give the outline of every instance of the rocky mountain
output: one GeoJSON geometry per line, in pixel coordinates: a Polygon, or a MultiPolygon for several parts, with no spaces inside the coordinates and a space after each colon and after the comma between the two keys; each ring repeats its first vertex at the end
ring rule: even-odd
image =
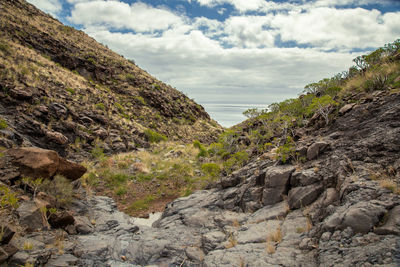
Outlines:
{"type": "Polygon", "coordinates": [[[61,155],[71,157],[88,156],[88,152],[97,146],[110,153],[122,152],[148,146],[149,142],[167,138],[171,140],[191,141],[197,139],[207,142],[212,141],[222,128],[212,120],[203,108],[177,90],[159,81],[141,69],[132,61],[127,60],[83,33],[65,25],[22,0],[3,0],[0,4],[0,113],[1,119],[0,146],[4,147],[33,145],[58,151],[61,155]]]}
{"type": "MultiPolygon", "coordinates": [[[[361,98],[359,102],[343,107],[333,123],[318,130],[312,128],[299,140],[298,149],[307,159],[301,163],[280,164],[264,156],[251,160],[246,166],[221,179],[213,189],[198,191],[187,197],[178,199],[168,204],[160,219],[151,226],[144,225],[116,210],[116,206],[110,198],[89,196],[73,200],[65,214],[54,217],[51,225],[64,231],[55,229],[29,233],[22,237],[12,239],[9,246],[22,247],[24,243],[35,244],[31,250],[12,251],[13,255],[8,262],[12,267],[32,261],[38,266],[362,266],[397,266],[400,262],[400,198],[398,184],[400,172],[400,104],[400,91],[383,91],[361,98]],[[62,242],[62,254],[58,246],[62,242]]],[[[25,201],[16,211],[21,218],[34,218],[41,216],[25,201]]],[[[36,219],[35,227],[41,227],[42,221],[36,219]]],[[[8,153],[12,159],[16,152],[8,153]]],[[[81,191],[80,196],[87,194],[81,191]]]]}

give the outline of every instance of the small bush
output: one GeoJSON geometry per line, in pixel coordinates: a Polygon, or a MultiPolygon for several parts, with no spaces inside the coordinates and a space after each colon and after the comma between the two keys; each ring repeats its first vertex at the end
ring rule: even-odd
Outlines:
{"type": "Polygon", "coordinates": [[[132,74],[126,74],[125,77],[126,81],[128,81],[130,83],[134,83],[135,81],[135,76],[132,74]]]}
{"type": "Polygon", "coordinates": [[[291,137],[287,137],[287,139],[284,145],[278,147],[278,148],[276,151],[276,159],[281,161],[284,163],[292,157],[296,156],[295,155],[295,144],[292,138],[291,137]]]}
{"type": "Polygon", "coordinates": [[[70,94],[72,95],[75,94],[75,90],[71,88],[66,88],[65,90],[70,94]]]}
{"type": "Polygon", "coordinates": [[[4,43],[0,43],[0,51],[2,51],[6,54],[9,54],[10,50],[10,49],[9,45],[4,43]]]}
{"type": "Polygon", "coordinates": [[[97,159],[101,159],[105,157],[104,153],[104,149],[101,147],[100,146],[100,145],[96,143],[95,147],[91,150],[91,154],[93,157],[93,158],[97,159]]]}
{"type": "Polygon", "coordinates": [[[137,211],[146,210],[149,206],[150,203],[155,199],[153,196],[149,195],[143,199],[138,200],[132,203],[128,208],[129,211],[137,211]]]}
{"type": "Polygon", "coordinates": [[[56,175],[53,179],[54,180],[45,179],[39,188],[48,194],[54,197],[56,201],[56,206],[60,207],[64,206],[69,203],[72,199],[73,195],[73,187],[69,180],[64,177],[60,175],[56,175]]]}
{"type": "Polygon", "coordinates": [[[243,166],[249,159],[249,155],[244,151],[239,151],[234,154],[227,160],[223,163],[225,170],[229,173],[243,166]]]}
{"type": "Polygon", "coordinates": [[[9,207],[15,210],[16,209],[17,209],[19,205],[18,203],[18,199],[16,194],[12,192],[11,191],[7,186],[1,185],[0,186],[0,207],[3,208],[9,207]]]}
{"type": "Polygon", "coordinates": [[[212,177],[217,177],[220,173],[221,170],[219,166],[215,163],[205,163],[203,164],[202,164],[201,168],[204,174],[209,175],[212,177]]]}
{"type": "Polygon", "coordinates": [[[121,196],[127,193],[127,189],[124,187],[120,187],[116,190],[115,194],[116,192],[116,195],[121,196]]]}
{"type": "Polygon", "coordinates": [[[165,135],[158,133],[149,129],[146,129],[144,132],[146,138],[148,142],[153,143],[158,143],[162,141],[167,141],[168,139],[165,135]]]}
{"type": "Polygon", "coordinates": [[[4,119],[0,119],[0,130],[7,129],[8,128],[8,124],[7,123],[4,119]]]}
{"type": "Polygon", "coordinates": [[[96,109],[103,110],[104,112],[105,108],[105,105],[102,103],[98,103],[95,105],[96,109]]]}
{"type": "Polygon", "coordinates": [[[138,100],[136,101],[140,103],[138,104],[145,105],[146,105],[146,103],[143,97],[139,96],[136,96],[135,99],[138,100]]]}

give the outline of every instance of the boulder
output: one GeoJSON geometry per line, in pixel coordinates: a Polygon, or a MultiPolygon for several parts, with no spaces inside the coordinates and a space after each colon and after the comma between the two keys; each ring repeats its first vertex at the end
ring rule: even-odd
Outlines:
{"type": "Polygon", "coordinates": [[[19,100],[30,100],[37,92],[37,90],[35,88],[31,87],[16,87],[10,90],[10,95],[16,99],[19,100]]]}
{"type": "Polygon", "coordinates": [[[318,155],[319,155],[329,148],[330,144],[327,142],[323,141],[319,141],[312,144],[307,150],[307,158],[308,160],[312,160],[318,157],[318,155]]]}
{"type": "Polygon", "coordinates": [[[15,233],[14,231],[10,229],[7,225],[0,225],[0,244],[5,245],[3,244],[8,244],[10,240],[11,240],[15,233]]]}
{"type": "Polygon", "coordinates": [[[81,234],[89,234],[93,232],[93,228],[88,218],[87,218],[83,216],[77,216],[73,218],[75,219],[75,224],[76,225],[74,225],[77,232],[81,234]]]}
{"type": "Polygon", "coordinates": [[[389,211],[386,222],[381,226],[375,229],[374,231],[376,234],[383,235],[396,235],[400,236],[400,206],[395,207],[389,211]]]}
{"type": "Polygon", "coordinates": [[[18,252],[18,249],[14,246],[10,244],[8,244],[0,247],[0,264],[2,264],[7,261],[7,259],[14,255],[14,254],[18,252]]]}
{"type": "Polygon", "coordinates": [[[295,166],[273,166],[266,169],[263,194],[262,199],[263,205],[272,205],[282,201],[283,199],[283,195],[287,194],[287,189],[289,182],[291,174],[295,171],[295,166]]]}
{"type": "Polygon", "coordinates": [[[53,131],[46,131],[46,133],[45,134],[48,139],[53,142],[60,145],[66,145],[68,142],[68,138],[61,133],[53,131]]]}
{"type": "Polygon", "coordinates": [[[40,209],[34,201],[27,201],[23,203],[18,207],[17,211],[19,218],[19,222],[21,226],[25,227],[30,231],[34,231],[43,227],[43,218],[40,209]]]}
{"type": "Polygon", "coordinates": [[[307,186],[317,182],[320,180],[320,176],[318,176],[315,172],[313,168],[308,169],[299,171],[295,171],[292,175],[290,181],[291,186],[295,187],[302,186],[307,186]]]}
{"type": "Polygon", "coordinates": [[[355,103],[350,103],[352,104],[347,104],[345,105],[339,110],[339,114],[342,115],[343,115],[351,110],[352,110],[355,105],[355,103]]]}
{"type": "Polygon", "coordinates": [[[12,165],[16,166],[21,176],[33,177],[50,178],[56,174],[60,174],[71,180],[75,180],[81,177],[86,172],[86,168],[78,164],[66,160],[60,157],[57,152],[51,150],[47,150],[35,147],[24,147],[20,148],[16,148],[5,151],[5,154],[9,155],[12,159],[11,161],[12,165]]]}
{"type": "Polygon", "coordinates": [[[59,157],[57,152],[34,147],[25,147],[21,148],[17,148],[8,150],[6,152],[9,156],[13,157],[13,164],[18,166],[20,172],[22,176],[34,177],[38,177],[49,178],[55,175],[59,165],[59,157]]]}
{"type": "Polygon", "coordinates": [[[75,221],[74,218],[69,212],[65,211],[58,211],[50,216],[48,220],[49,223],[52,227],[57,228],[64,228],[69,225],[73,225],[75,221]]]}
{"type": "Polygon", "coordinates": [[[340,209],[327,218],[324,224],[323,228],[328,231],[342,230],[348,227],[352,229],[354,233],[360,233],[364,234],[369,232],[380,220],[386,212],[385,208],[367,201],[362,201],[351,206],[343,210],[340,209]]]}
{"type": "Polygon", "coordinates": [[[310,186],[292,188],[289,192],[288,197],[288,202],[289,206],[291,209],[295,209],[306,206],[310,204],[317,199],[320,194],[321,194],[323,190],[323,186],[318,184],[308,185],[310,186]]]}
{"type": "Polygon", "coordinates": [[[59,166],[57,172],[59,174],[60,174],[70,180],[76,180],[80,178],[87,171],[86,167],[76,163],[68,161],[62,158],[60,158],[59,162],[59,166]]]}

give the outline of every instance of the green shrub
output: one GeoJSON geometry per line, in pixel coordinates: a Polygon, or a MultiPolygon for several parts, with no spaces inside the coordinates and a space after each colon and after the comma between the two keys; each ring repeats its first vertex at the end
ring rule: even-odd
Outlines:
{"type": "Polygon", "coordinates": [[[194,147],[199,149],[200,150],[197,156],[198,157],[207,157],[208,155],[207,149],[202,145],[200,141],[196,140],[193,143],[193,145],[194,147]]]}
{"type": "Polygon", "coordinates": [[[72,95],[75,94],[75,90],[71,88],[66,88],[65,90],[70,94],[72,95]]]}
{"type": "Polygon", "coordinates": [[[126,81],[128,81],[130,83],[134,83],[135,81],[135,76],[132,74],[126,74],[125,77],[126,81]]]}
{"type": "Polygon", "coordinates": [[[93,158],[100,159],[104,158],[105,154],[104,156],[104,150],[97,142],[95,146],[91,151],[91,156],[92,154],[93,158]]]}
{"type": "Polygon", "coordinates": [[[244,151],[239,151],[234,154],[227,160],[223,163],[224,167],[225,170],[229,173],[243,166],[249,159],[249,155],[244,151]]]}
{"type": "Polygon", "coordinates": [[[137,101],[138,102],[142,105],[146,105],[146,103],[143,97],[139,96],[136,96],[135,98],[137,101]]]}
{"type": "Polygon", "coordinates": [[[0,119],[0,130],[7,129],[8,128],[8,124],[7,123],[4,119],[0,119]]]}
{"type": "Polygon", "coordinates": [[[95,106],[97,109],[102,110],[104,111],[105,109],[105,105],[102,103],[97,103],[95,106]]]}
{"type": "Polygon", "coordinates": [[[73,187],[69,180],[64,177],[65,176],[60,175],[56,175],[53,179],[54,180],[46,179],[44,180],[40,186],[40,189],[47,193],[48,194],[54,197],[56,201],[56,206],[60,207],[64,206],[69,203],[72,199],[73,195],[73,187]]]}
{"type": "Polygon", "coordinates": [[[116,190],[115,194],[116,192],[116,195],[121,196],[127,193],[127,189],[124,187],[120,187],[116,190]]]}
{"type": "Polygon", "coordinates": [[[153,143],[159,143],[161,141],[167,141],[168,139],[165,135],[158,133],[149,129],[146,129],[144,132],[146,138],[148,142],[153,143]]]}
{"type": "Polygon", "coordinates": [[[4,43],[0,43],[0,51],[2,51],[6,54],[8,55],[10,51],[10,49],[9,45],[4,43]]]}
{"type": "Polygon", "coordinates": [[[286,142],[281,146],[279,146],[276,152],[277,153],[276,158],[276,159],[282,161],[283,163],[287,163],[285,162],[291,158],[289,157],[294,157],[295,155],[295,144],[293,140],[290,136],[288,136],[286,142]]]}
{"type": "Polygon", "coordinates": [[[130,179],[130,176],[128,174],[122,173],[110,173],[106,178],[109,185],[114,186],[120,185],[126,182],[130,179]]]}
{"type": "Polygon", "coordinates": [[[221,170],[218,164],[214,163],[205,163],[203,164],[202,164],[201,168],[204,174],[208,175],[212,177],[216,177],[220,175],[221,170]]]}
{"type": "Polygon", "coordinates": [[[155,199],[153,196],[149,195],[143,199],[138,200],[134,202],[128,207],[128,211],[137,211],[146,210],[149,206],[150,203],[155,199]]]}
{"type": "Polygon", "coordinates": [[[3,185],[0,185],[0,208],[4,208],[9,207],[15,210],[16,209],[17,209],[19,205],[18,202],[18,198],[16,194],[10,190],[7,186],[3,185]]]}

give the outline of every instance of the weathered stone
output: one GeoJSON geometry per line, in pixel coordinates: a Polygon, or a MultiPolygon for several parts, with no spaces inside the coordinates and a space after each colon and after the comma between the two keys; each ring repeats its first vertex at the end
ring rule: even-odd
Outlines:
{"type": "Polygon", "coordinates": [[[12,164],[18,167],[19,175],[36,178],[38,177],[45,178],[53,177],[57,173],[62,175],[71,180],[75,180],[81,177],[86,172],[86,168],[78,164],[66,160],[58,156],[57,152],[34,147],[24,147],[20,148],[10,149],[4,152],[12,158],[12,164]]]}
{"type": "Polygon", "coordinates": [[[397,206],[390,210],[386,221],[383,225],[379,227],[374,230],[375,233],[381,235],[400,235],[400,206],[397,206]]]}
{"type": "Polygon", "coordinates": [[[16,87],[10,90],[10,94],[15,98],[19,100],[28,100],[32,98],[35,93],[36,95],[37,91],[35,88],[31,87],[16,87]]]}
{"type": "Polygon", "coordinates": [[[63,267],[74,266],[77,264],[78,260],[79,259],[70,254],[65,254],[61,255],[53,255],[49,260],[46,265],[46,266],[57,267],[63,267]]]}
{"type": "Polygon", "coordinates": [[[185,251],[186,255],[189,259],[194,261],[199,262],[203,261],[204,259],[205,254],[204,253],[200,248],[196,247],[187,247],[185,251]]]}
{"type": "Polygon", "coordinates": [[[291,209],[295,209],[306,206],[310,204],[314,201],[316,200],[323,190],[323,186],[321,185],[313,184],[315,185],[308,185],[310,186],[292,188],[289,192],[288,197],[288,202],[289,206],[291,209]]]}
{"type": "Polygon", "coordinates": [[[46,131],[46,137],[51,141],[57,144],[62,145],[66,145],[68,142],[68,138],[61,133],[53,131],[46,131]]]}
{"type": "Polygon", "coordinates": [[[288,166],[282,165],[284,166],[275,166],[271,167],[266,170],[265,181],[265,186],[266,188],[270,188],[283,187],[287,185],[291,174],[295,171],[295,167],[293,166],[288,166]]]}
{"type": "Polygon", "coordinates": [[[19,148],[7,150],[5,153],[13,157],[13,163],[19,167],[19,170],[23,176],[49,178],[53,176],[56,172],[58,168],[59,164],[59,157],[57,152],[34,147],[22,147],[24,148],[19,148]]]}
{"type": "Polygon", "coordinates": [[[55,228],[64,228],[69,225],[73,225],[75,221],[74,218],[69,212],[65,211],[58,211],[55,213],[50,215],[48,221],[51,226],[55,228]]]}
{"type": "Polygon", "coordinates": [[[17,210],[19,217],[19,221],[20,225],[26,227],[29,231],[33,231],[39,229],[43,227],[43,218],[40,209],[36,204],[34,201],[28,201],[24,202],[19,206],[17,210]]]}
{"type": "Polygon", "coordinates": [[[307,186],[317,182],[320,181],[321,177],[317,174],[315,172],[313,168],[308,169],[299,171],[295,171],[292,175],[290,181],[291,186],[294,187],[303,186],[307,186]]]}
{"type": "Polygon", "coordinates": [[[10,240],[11,240],[15,233],[15,232],[6,225],[0,225],[0,243],[1,245],[8,244],[10,240]]]}
{"type": "Polygon", "coordinates": [[[355,105],[355,103],[349,103],[351,104],[347,104],[342,107],[339,111],[339,114],[342,115],[343,115],[351,110],[352,110],[355,105]]]}
{"type": "Polygon", "coordinates": [[[7,244],[7,245],[0,246],[0,264],[1,264],[7,261],[7,259],[11,257],[16,253],[18,252],[18,249],[12,245],[11,244],[7,244]]]}
{"type": "Polygon", "coordinates": [[[76,216],[74,217],[75,223],[75,227],[77,232],[83,234],[88,234],[93,232],[93,229],[89,220],[89,219],[83,216],[76,216]]]}
{"type": "Polygon", "coordinates": [[[283,196],[285,195],[287,190],[286,187],[280,187],[276,188],[266,188],[263,190],[262,201],[263,205],[273,205],[282,201],[283,200],[283,196]]]}
{"type": "Polygon", "coordinates": [[[379,218],[384,215],[386,211],[383,207],[374,205],[367,203],[358,203],[348,209],[344,216],[343,221],[341,225],[341,228],[351,227],[355,233],[367,233],[379,222],[379,218]]]}
{"type": "Polygon", "coordinates": [[[277,203],[283,200],[283,195],[287,194],[287,189],[289,182],[291,174],[294,172],[295,168],[294,166],[274,166],[266,169],[265,180],[264,185],[265,189],[263,190],[262,201],[263,205],[272,205],[277,203]]]}
{"type": "Polygon", "coordinates": [[[79,164],[68,161],[62,158],[60,158],[59,162],[59,166],[57,172],[59,174],[60,174],[70,180],[75,180],[79,179],[82,175],[86,173],[87,169],[83,166],[79,164]]]}
{"type": "Polygon", "coordinates": [[[330,144],[328,142],[322,141],[321,141],[313,143],[308,149],[307,152],[307,158],[308,160],[312,160],[316,158],[328,148],[330,144]]]}
{"type": "Polygon", "coordinates": [[[281,202],[274,205],[266,206],[251,214],[248,220],[248,223],[258,223],[263,221],[272,220],[270,219],[284,218],[288,212],[289,211],[289,207],[286,201],[281,202]]]}

